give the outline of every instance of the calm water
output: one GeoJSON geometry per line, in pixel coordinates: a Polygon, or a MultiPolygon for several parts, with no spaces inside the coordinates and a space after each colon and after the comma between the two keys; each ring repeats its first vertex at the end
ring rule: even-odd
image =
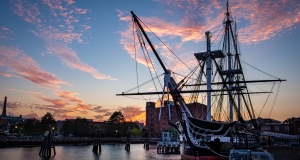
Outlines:
{"type": "MultiPolygon", "coordinates": [[[[143,149],[143,144],[130,144],[130,152],[125,151],[125,144],[106,144],[101,147],[102,151],[99,155],[95,155],[92,151],[92,145],[80,146],[55,146],[56,152],[56,156],[49,158],[52,160],[74,160],[72,159],[79,160],[96,160],[100,159],[107,160],[116,160],[120,159],[125,160],[141,160],[164,159],[180,159],[180,154],[165,155],[161,154],[157,154],[156,145],[150,145],[150,149],[148,151],[143,149]]],[[[44,159],[40,157],[39,154],[40,147],[21,147],[17,148],[0,148],[0,160],[41,160],[44,159]]]]}

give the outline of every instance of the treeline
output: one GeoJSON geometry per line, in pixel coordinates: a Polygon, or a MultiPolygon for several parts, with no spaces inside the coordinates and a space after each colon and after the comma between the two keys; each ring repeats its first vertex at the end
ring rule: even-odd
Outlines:
{"type": "Polygon", "coordinates": [[[45,131],[49,129],[49,125],[51,125],[51,129],[55,135],[60,134],[64,136],[68,136],[72,135],[79,137],[95,136],[97,130],[99,131],[103,137],[122,137],[126,136],[126,132],[129,128],[132,136],[142,136],[145,132],[145,130],[140,129],[136,123],[132,122],[125,121],[125,119],[121,111],[117,111],[112,114],[107,123],[99,125],[93,125],[85,118],[77,117],[74,121],[69,120],[63,122],[62,127],[58,130],[56,121],[51,113],[47,113],[39,120],[34,117],[26,120],[22,123],[17,124],[10,127],[10,133],[15,133],[29,135],[41,135],[45,133],[45,131]]]}

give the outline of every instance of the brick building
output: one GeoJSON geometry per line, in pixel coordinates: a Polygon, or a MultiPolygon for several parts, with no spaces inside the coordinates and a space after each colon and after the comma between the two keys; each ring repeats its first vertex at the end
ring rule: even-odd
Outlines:
{"type": "MultiPolygon", "coordinates": [[[[156,108],[154,102],[147,102],[146,105],[146,127],[149,133],[149,137],[161,137],[162,130],[163,131],[168,129],[172,127],[168,124],[168,118],[169,120],[168,113],[168,107],[162,107],[162,110],[160,120],[158,120],[159,116],[160,108],[156,108]]],[[[203,119],[206,117],[206,112],[207,106],[199,103],[194,102],[196,103],[187,104],[187,106],[194,116],[198,118],[203,119]]],[[[170,110],[171,116],[171,122],[175,123],[179,121],[179,117],[177,113],[173,102],[171,102],[170,110]]],[[[164,101],[165,105],[163,106],[167,106],[166,103],[168,102],[164,101]]]]}
{"type": "Polygon", "coordinates": [[[281,123],[280,121],[269,119],[265,119],[266,123],[263,125],[262,130],[265,131],[277,133],[287,134],[292,135],[300,135],[300,118],[298,118],[293,121],[294,122],[288,123],[281,123]]]}

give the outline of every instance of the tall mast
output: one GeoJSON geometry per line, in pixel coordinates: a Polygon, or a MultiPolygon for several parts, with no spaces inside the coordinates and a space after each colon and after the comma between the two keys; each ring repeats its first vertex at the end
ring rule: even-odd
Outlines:
{"type": "MultiPolygon", "coordinates": [[[[231,23],[229,9],[228,0],[227,3],[227,9],[226,16],[227,16],[225,33],[227,37],[227,48],[228,64],[228,71],[229,85],[230,94],[232,95],[232,86],[233,86],[231,82],[232,82],[232,78],[233,76],[231,70],[232,72],[232,66],[231,61],[232,63],[232,55],[230,47],[230,31],[231,23]]],[[[230,106],[229,114],[230,116],[230,122],[233,122],[233,99],[230,98],[229,100],[230,106]]]]}
{"type": "Polygon", "coordinates": [[[207,50],[206,54],[207,52],[206,67],[207,83],[207,91],[208,89],[207,98],[207,110],[206,119],[207,121],[211,121],[211,94],[210,90],[212,89],[211,86],[211,67],[212,69],[211,60],[211,44],[210,39],[212,36],[212,35],[208,30],[205,34],[207,39],[207,50]]]}

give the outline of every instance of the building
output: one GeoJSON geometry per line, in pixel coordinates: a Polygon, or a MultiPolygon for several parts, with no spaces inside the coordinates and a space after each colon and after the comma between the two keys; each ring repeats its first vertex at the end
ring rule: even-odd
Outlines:
{"type": "Polygon", "coordinates": [[[0,131],[4,131],[8,132],[11,126],[14,126],[20,123],[23,123],[24,121],[21,114],[19,117],[10,116],[9,114],[7,117],[6,111],[7,107],[6,102],[7,104],[7,98],[6,95],[3,103],[3,106],[2,113],[0,117],[0,131]]]}
{"type": "MultiPolygon", "coordinates": [[[[162,107],[161,110],[161,116],[159,121],[159,116],[160,108],[156,108],[154,102],[147,102],[146,105],[146,127],[148,131],[149,135],[149,137],[161,137],[161,133],[166,130],[170,129],[171,127],[168,123],[169,118],[168,113],[168,107],[162,107]]],[[[205,119],[206,115],[207,106],[199,103],[194,102],[196,103],[193,103],[187,104],[187,106],[194,116],[201,119],[205,119]]],[[[171,117],[170,122],[175,123],[179,121],[179,117],[176,111],[176,110],[175,106],[173,102],[171,102],[170,107],[170,113],[171,117]]],[[[167,106],[167,102],[165,100],[165,105],[163,106],[167,106]]]]}
{"type": "Polygon", "coordinates": [[[296,135],[300,136],[300,117],[295,120],[294,121],[294,135],[296,135]]]}

